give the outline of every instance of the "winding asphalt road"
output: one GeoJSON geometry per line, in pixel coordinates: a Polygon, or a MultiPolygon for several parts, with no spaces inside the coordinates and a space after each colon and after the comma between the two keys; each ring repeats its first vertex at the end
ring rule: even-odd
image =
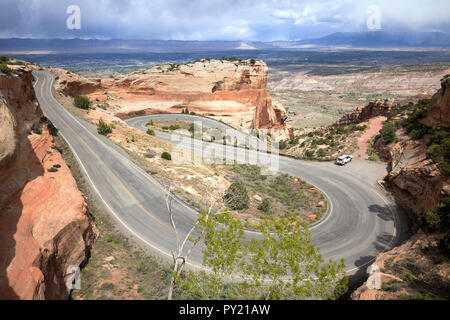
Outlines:
{"type": "MultiPolygon", "coordinates": [[[[384,165],[365,161],[354,161],[342,168],[328,162],[302,161],[270,154],[204,142],[186,137],[171,135],[157,131],[157,137],[172,143],[181,148],[185,148],[218,158],[234,158],[241,162],[264,163],[268,164],[276,162],[278,170],[301,178],[316,186],[325,193],[331,210],[324,220],[310,228],[314,244],[319,246],[325,260],[345,258],[348,273],[354,273],[360,268],[366,268],[374,259],[376,255],[397,245],[406,229],[402,215],[378,187],[376,181],[384,171],[384,165]]],[[[176,240],[170,225],[165,199],[166,192],[157,181],[132,162],[127,155],[106,138],[97,134],[94,127],[87,122],[72,115],[55,100],[51,92],[53,75],[47,72],[34,71],[36,80],[35,88],[37,97],[45,115],[52,121],[71,148],[91,185],[112,215],[128,233],[159,255],[171,258],[171,250],[176,250],[176,240]]],[[[180,202],[174,202],[173,207],[177,226],[182,234],[187,232],[196,219],[196,212],[180,202]]],[[[127,120],[128,124],[140,130],[146,131],[145,123],[156,117],[152,115],[127,120]]],[[[202,269],[201,247],[197,247],[191,256],[189,266],[202,269]]],[[[206,125],[217,127],[223,125],[211,119],[194,117],[206,125]]],[[[193,119],[186,115],[171,115],[172,119],[193,119]]],[[[259,234],[247,232],[248,238],[259,234]]]]}

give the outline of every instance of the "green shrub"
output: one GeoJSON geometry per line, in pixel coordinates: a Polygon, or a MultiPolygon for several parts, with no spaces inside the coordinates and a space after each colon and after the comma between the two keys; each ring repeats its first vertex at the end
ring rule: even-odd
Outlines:
{"type": "Polygon", "coordinates": [[[74,106],[81,109],[85,109],[85,110],[89,109],[90,105],[90,100],[86,96],[78,95],[74,97],[74,106]]]}
{"type": "Polygon", "coordinates": [[[279,142],[279,149],[282,150],[286,148],[287,146],[287,145],[286,141],[282,140],[279,142]]]}
{"type": "Polygon", "coordinates": [[[272,210],[271,203],[269,198],[264,198],[262,202],[259,204],[258,209],[259,210],[264,211],[262,212],[268,213],[272,210]]]}
{"type": "Polygon", "coordinates": [[[320,149],[318,149],[317,153],[318,157],[321,157],[322,158],[326,156],[326,153],[324,149],[322,148],[320,149]]]}
{"type": "Polygon", "coordinates": [[[190,115],[196,115],[196,113],[194,112],[190,112],[190,115]]]}
{"type": "Polygon", "coordinates": [[[238,210],[247,209],[249,206],[249,198],[247,190],[243,182],[241,181],[236,181],[231,184],[226,193],[223,197],[224,202],[227,207],[233,210],[238,210]]]}
{"type": "Polygon", "coordinates": [[[9,58],[5,56],[0,56],[0,63],[5,63],[9,61],[9,58]]]}
{"type": "Polygon", "coordinates": [[[35,125],[33,124],[31,128],[34,133],[37,134],[42,134],[42,130],[40,125],[35,125]]]}
{"type": "Polygon", "coordinates": [[[441,229],[444,228],[448,229],[450,226],[450,197],[447,197],[439,203],[434,211],[430,211],[425,214],[422,220],[423,226],[427,231],[433,231],[437,229],[441,229]]]}
{"type": "Polygon", "coordinates": [[[171,154],[167,152],[163,152],[161,155],[161,158],[168,160],[171,160],[171,154]]]}
{"type": "Polygon", "coordinates": [[[0,63],[0,72],[1,72],[7,75],[11,75],[12,71],[5,63],[0,63]]]}
{"type": "Polygon", "coordinates": [[[100,119],[97,125],[97,131],[98,133],[106,136],[112,132],[112,126],[108,124],[100,118],[100,119]]]}
{"type": "Polygon", "coordinates": [[[395,141],[396,137],[395,136],[396,127],[395,126],[392,122],[385,122],[384,121],[383,126],[379,133],[385,143],[388,144],[395,141]]]}
{"type": "Polygon", "coordinates": [[[149,129],[145,132],[149,135],[155,136],[155,131],[151,129],[149,129]]]}
{"type": "Polygon", "coordinates": [[[138,272],[145,274],[150,270],[149,266],[146,262],[142,261],[137,265],[137,267],[136,268],[138,272]]]}
{"type": "Polygon", "coordinates": [[[434,211],[429,211],[424,215],[423,220],[425,228],[429,231],[433,231],[433,230],[437,229],[441,221],[438,213],[434,211]]]}
{"type": "Polygon", "coordinates": [[[434,143],[429,147],[430,155],[431,159],[436,163],[441,173],[445,176],[450,176],[450,138],[446,138],[439,144],[434,143]]]}
{"type": "Polygon", "coordinates": [[[52,166],[55,168],[61,168],[61,165],[60,164],[56,164],[52,166]]]}
{"type": "Polygon", "coordinates": [[[57,168],[53,167],[49,168],[46,170],[49,172],[56,172],[59,170],[57,168]]]}
{"type": "Polygon", "coordinates": [[[253,65],[257,62],[256,61],[255,59],[250,59],[250,64],[253,65]]]}
{"type": "Polygon", "coordinates": [[[306,150],[305,152],[305,156],[308,158],[312,158],[314,155],[315,151],[313,150],[306,150]]]}
{"type": "Polygon", "coordinates": [[[172,125],[168,128],[173,131],[180,129],[180,125],[172,125]]]}

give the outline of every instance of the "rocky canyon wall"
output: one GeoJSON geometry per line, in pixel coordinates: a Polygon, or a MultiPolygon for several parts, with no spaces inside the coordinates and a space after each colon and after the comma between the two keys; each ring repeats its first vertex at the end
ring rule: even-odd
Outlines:
{"type": "Polygon", "coordinates": [[[86,203],[60,153],[54,149],[54,142],[35,96],[32,81],[33,77],[29,69],[16,67],[10,76],[0,73],[0,299],[67,299],[69,294],[65,281],[70,277],[66,273],[69,266],[80,266],[87,258],[88,252],[96,237],[96,231],[87,213],[86,203]],[[51,172],[46,169],[56,168],[51,172]]]}

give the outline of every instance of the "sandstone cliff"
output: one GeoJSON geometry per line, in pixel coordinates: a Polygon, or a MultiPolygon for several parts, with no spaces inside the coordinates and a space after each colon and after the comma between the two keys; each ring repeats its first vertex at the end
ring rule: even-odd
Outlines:
{"type": "Polygon", "coordinates": [[[432,127],[450,127],[450,75],[446,75],[441,81],[441,87],[437,93],[433,96],[428,112],[428,116],[421,122],[425,125],[432,127]]]}
{"type": "Polygon", "coordinates": [[[60,153],[53,149],[54,142],[35,96],[32,84],[32,73],[25,68],[12,67],[15,71],[9,76],[0,73],[0,295],[0,299],[66,299],[69,293],[64,283],[68,276],[65,271],[70,265],[78,266],[86,260],[89,249],[93,243],[96,233],[87,213],[86,203],[60,153]],[[47,171],[55,165],[54,172],[47,171]]]}
{"type": "Polygon", "coordinates": [[[391,112],[393,110],[401,106],[396,100],[392,99],[386,99],[384,100],[378,99],[371,102],[363,108],[361,106],[350,112],[346,112],[342,117],[333,127],[337,127],[346,125],[354,122],[358,120],[361,121],[366,121],[372,118],[380,116],[388,116],[391,112]]]}
{"type": "Polygon", "coordinates": [[[268,66],[262,61],[233,61],[212,59],[179,65],[169,63],[156,66],[142,72],[136,72],[111,79],[87,79],[81,76],[58,69],[52,69],[59,77],[57,84],[57,88],[70,95],[85,94],[98,103],[107,103],[118,117],[125,117],[132,114],[171,113],[180,113],[183,108],[187,107],[189,111],[214,117],[240,129],[285,129],[286,112],[280,103],[273,100],[267,90],[268,66]]]}

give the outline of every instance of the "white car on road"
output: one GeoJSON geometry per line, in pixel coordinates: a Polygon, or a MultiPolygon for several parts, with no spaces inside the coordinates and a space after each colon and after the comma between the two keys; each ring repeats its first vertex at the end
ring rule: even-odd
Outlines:
{"type": "Polygon", "coordinates": [[[336,164],[340,165],[344,165],[351,161],[353,157],[350,155],[343,155],[339,157],[336,160],[336,164]]]}

